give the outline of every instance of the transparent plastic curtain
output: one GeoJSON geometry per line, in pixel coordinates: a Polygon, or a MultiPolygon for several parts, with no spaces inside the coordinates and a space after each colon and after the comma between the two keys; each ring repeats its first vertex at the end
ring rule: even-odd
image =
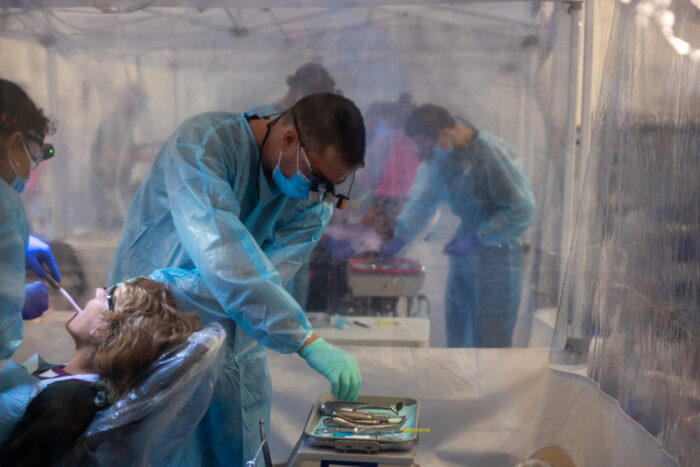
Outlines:
{"type": "Polygon", "coordinates": [[[571,201],[575,191],[574,177],[575,157],[575,96],[571,92],[577,88],[576,72],[572,68],[572,55],[578,47],[573,36],[580,24],[572,25],[572,14],[578,14],[580,5],[573,8],[568,4],[561,4],[552,10],[547,22],[540,29],[536,39],[537,47],[533,57],[531,90],[527,95],[532,99],[535,112],[544,127],[538,132],[534,131],[528,141],[535,145],[528,173],[532,178],[532,186],[538,208],[537,221],[525,232],[524,241],[526,254],[518,325],[514,337],[514,346],[527,346],[533,315],[536,311],[556,307],[563,273],[563,265],[567,257],[572,221],[571,201]]]}
{"type": "MultiPolygon", "coordinates": [[[[56,122],[56,157],[38,169],[23,197],[33,232],[51,240],[71,243],[76,256],[81,265],[82,282],[104,278],[130,199],[165,138],[183,121],[196,113],[211,110],[243,112],[279,102],[289,90],[287,80],[303,63],[320,62],[335,80],[335,88],[355,101],[368,119],[373,104],[388,104],[404,115],[417,105],[432,102],[514,146],[533,189],[538,210],[537,218],[524,235],[525,249],[520,313],[525,323],[514,342],[526,346],[530,315],[538,309],[556,305],[570,201],[573,148],[571,113],[572,12],[569,4],[557,2],[496,2],[405,5],[378,2],[353,8],[334,1],[303,2],[303,6],[286,7],[285,2],[268,2],[254,8],[223,8],[223,2],[176,2],[178,6],[153,2],[113,2],[76,4],[20,2],[2,11],[0,59],[4,77],[19,82],[56,122]],[[124,6],[130,13],[105,13],[110,6],[124,6]]],[[[432,345],[445,346],[444,301],[448,258],[441,250],[460,222],[442,205],[438,217],[404,253],[427,267],[423,290],[431,305],[432,345]]],[[[336,212],[333,224],[366,223],[367,205],[380,182],[365,183],[373,163],[357,175],[348,210],[336,212]]],[[[323,288],[351,294],[345,283],[323,288]]],[[[314,289],[294,296],[308,303],[314,289]]],[[[368,145],[376,140],[375,128],[368,128],[368,145]]],[[[372,224],[381,240],[388,238],[386,232],[372,224]]],[[[395,218],[396,212],[389,209],[381,214],[395,218]]],[[[386,161],[387,153],[379,154],[379,164],[386,161]]],[[[347,193],[349,183],[338,190],[347,193]]]]}
{"type": "Polygon", "coordinates": [[[700,13],[696,4],[681,0],[672,2],[637,2],[616,4],[603,70],[603,75],[583,187],[578,206],[572,250],[567,267],[552,357],[555,362],[582,363],[605,392],[616,398],[627,413],[639,421],[683,465],[697,465],[700,428],[700,114],[699,110],[700,80],[697,46],[700,42],[700,13]],[[671,37],[687,42],[688,49],[671,37]]]}

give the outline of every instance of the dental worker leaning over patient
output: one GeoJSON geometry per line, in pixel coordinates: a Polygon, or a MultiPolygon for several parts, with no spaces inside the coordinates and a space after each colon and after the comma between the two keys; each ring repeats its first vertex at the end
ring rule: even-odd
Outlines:
{"type": "Polygon", "coordinates": [[[355,357],[315,336],[302,308],[284,289],[319,240],[332,215],[333,186],[363,164],[365,143],[364,121],[357,107],[348,99],[328,92],[307,96],[279,116],[267,118],[224,112],[209,112],[189,118],[167,140],[133,199],[107,281],[112,284],[145,273],[171,287],[182,310],[196,310],[205,321],[220,320],[228,332],[225,361],[208,411],[179,457],[180,465],[242,465],[254,455],[259,443],[258,419],[264,419],[269,427],[271,388],[265,357],[265,347],[283,353],[297,352],[314,369],[330,380],[332,392],[340,399],[355,400],[362,384],[355,357]],[[321,196],[308,198],[316,186],[321,196]]]}
{"type": "Polygon", "coordinates": [[[40,316],[48,307],[48,293],[43,283],[38,281],[25,285],[25,273],[28,268],[42,278],[47,277],[40,264],[47,265],[56,279],[60,281],[59,273],[48,245],[29,233],[29,226],[22,202],[19,196],[30,177],[30,173],[40,162],[53,156],[53,146],[43,142],[51,127],[50,121],[18,85],[0,78],[0,360],[9,358],[22,341],[22,319],[32,319],[40,316]]]}

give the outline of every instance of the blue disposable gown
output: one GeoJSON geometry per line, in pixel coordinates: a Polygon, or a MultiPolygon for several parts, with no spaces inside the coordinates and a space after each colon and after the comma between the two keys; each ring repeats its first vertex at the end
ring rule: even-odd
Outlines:
{"type": "Polygon", "coordinates": [[[182,308],[197,310],[205,321],[222,319],[228,335],[222,372],[217,381],[211,406],[182,455],[182,466],[200,462],[205,465],[243,465],[245,459],[253,456],[259,443],[258,420],[265,419],[269,427],[270,385],[264,351],[265,347],[284,353],[296,352],[311,333],[311,327],[302,309],[282,286],[293,277],[321,236],[332,215],[331,203],[292,199],[282,194],[259,166],[259,153],[253,133],[243,115],[228,113],[204,113],[188,119],[167,140],[132,201],[108,279],[110,284],[140,275],[149,275],[169,285],[175,293],[182,308]]]}
{"type": "Polygon", "coordinates": [[[510,345],[519,303],[522,269],[522,233],[535,219],[536,211],[533,193],[514,148],[496,136],[475,130],[477,135],[466,148],[452,151],[444,160],[423,163],[417,174],[407,202],[397,220],[395,234],[408,242],[424,229],[440,202],[448,202],[452,211],[462,221],[454,238],[477,234],[482,244],[466,256],[451,256],[445,300],[448,347],[501,347],[510,345]]]}
{"type": "Polygon", "coordinates": [[[27,246],[29,231],[29,227],[22,202],[17,192],[0,178],[0,360],[9,358],[22,341],[22,321],[21,312],[25,297],[25,251],[27,246]]]}
{"type": "MultiPolygon", "coordinates": [[[[284,284],[285,288],[302,307],[306,309],[309,287],[309,262],[305,261],[300,267],[294,277],[284,284]]],[[[248,115],[256,115],[261,118],[266,117],[276,118],[287,109],[282,108],[280,102],[274,103],[252,108],[248,115]]]]}

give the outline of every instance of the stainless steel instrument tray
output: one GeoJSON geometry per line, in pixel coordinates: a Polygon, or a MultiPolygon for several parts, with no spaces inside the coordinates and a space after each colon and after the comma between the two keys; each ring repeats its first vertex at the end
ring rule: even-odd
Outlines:
{"type": "MultiPolygon", "coordinates": [[[[353,451],[359,451],[369,453],[392,450],[409,450],[417,443],[418,437],[417,433],[386,434],[382,433],[374,434],[333,433],[317,434],[317,428],[323,424],[323,419],[328,417],[321,412],[320,407],[326,401],[338,401],[332,394],[325,394],[320,397],[312,409],[307,421],[303,435],[304,440],[311,446],[332,448],[342,452],[353,451]]],[[[385,406],[395,405],[399,402],[403,402],[403,407],[400,411],[401,415],[408,416],[402,428],[413,429],[418,428],[420,403],[415,399],[406,397],[384,396],[360,395],[355,403],[370,404],[385,406]]],[[[386,410],[387,415],[392,411],[386,410]]],[[[383,413],[380,409],[376,413],[383,413]]]]}

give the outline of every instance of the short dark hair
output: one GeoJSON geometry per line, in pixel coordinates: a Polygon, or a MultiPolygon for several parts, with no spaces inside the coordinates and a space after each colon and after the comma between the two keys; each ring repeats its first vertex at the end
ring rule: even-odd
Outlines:
{"type": "Polygon", "coordinates": [[[328,92],[335,92],[335,82],[326,69],[321,64],[310,62],[299,67],[294,74],[287,77],[287,84],[292,88],[300,92],[301,97],[315,93],[328,92]]]}
{"type": "Polygon", "coordinates": [[[51,122],[44,114],[42,109],[38,108],[21,87],[14,83],[8,80],[0,79],[0,134],[6,135],[18,130],[28,137],[42,144],[45,136],[53,131],[53,126],[51,122]]]}
{"type": "Polygon", "coordinates": [[[301,139],[308,150],[312,150],[322,153],[330,146],[339,152],[344,163],[353,170],[364,166],[364,159],[366,139],[364,122],[361,112],[352,101],[342,96],[331,93],[317,93],[305,97],[298,101],[290,110],[296,117],[301,135],[301,139]]]}
{"type": "Polygon", "coordinates": [[[404,131],[409,137],[422,136],[437,141],[440,131],[446,128],[451,128],[455,126],[455,120],[445,108],[432,104],[424,104],[415,109],[408,117],[404,126],[404,131]]]}

